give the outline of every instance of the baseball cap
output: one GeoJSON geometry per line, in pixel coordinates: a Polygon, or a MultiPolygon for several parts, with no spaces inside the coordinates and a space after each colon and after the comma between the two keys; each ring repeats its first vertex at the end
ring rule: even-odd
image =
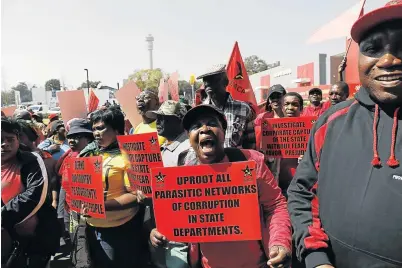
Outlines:
{"type": "Polygon", "coordinates": [[[48,119],[51,120],[55,118],[55,117],[59,117],[58,116],[57,114],[49,114],[48,119]]]}
{"type": "Polygon", "coordinates": [[[351,36],[354,41],[358,43],[360,42],[365,33],[374,27],[384,22],[397,19],[402,19],[402,0],[393,0],[388,2],[385,6],[372,11],[366,14],[357,20],[352,27],[351,32],[351,36]]]}
{"type": "Polygon", "coordinates": [[[216,64],[218,65],[214,65],[210,68],[204,72],[205,73],[197,77],[197,79],[201,79],[210,76],[222,73],[226,73],[226,65],[224,64],[216,64]]]}
{"type": "Polygon", "coordinates": [[[313,88],[309,90],[309,95],[313,93],[314,92],[320,92],[318,93],[322,95],[322,90],[319,88],[313,88]]]}
{"type": "Polygon", "coordinates": [[[282,85],[278,84],[277,84],[275,85],[274,85],[269,88],[268,97],[268,98],[274,93],[279,93],[283,95],[287,94],[285,89],[282,85]]]}
{"type": "Polygon", "coordinates": [[[187,110],[184,104],[182,103],[171,100],[168,100],[162,103],[162,104],[157,111],[147,111],[146,115],[151,118],[156,118],[158,114],[159,115],[170,116],[175,116],[181,119],[186,115],[187,110]]]}
{"type": "Polygon", "coordinates": [[[86,133],[90,134],[94,133],[92,131],[90,122],[88,120],[79,118],[77,118],[70,122],[69,129],[69,131],[67,135],[67,137],[75,134],[81,134],[86,133]]]}
{"type": "Polygon", "coordinates": [[[227,128],[227,121],[225,116],[223,112],[216,107],[212,105],[207,104],[203,104],[195,107],[188,111],[186,115],[184,117],[182,121],[183,128],[188,131],[189,131],[190,128],[193,122],[202,115],[204,115],[213,114],[217,116],[220,121],[225,131],[227,128]]]}

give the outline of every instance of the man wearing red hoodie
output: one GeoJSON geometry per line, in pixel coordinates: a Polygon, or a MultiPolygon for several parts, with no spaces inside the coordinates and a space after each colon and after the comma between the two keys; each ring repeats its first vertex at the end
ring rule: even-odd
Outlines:
{"type": "Polygon", "coordinates": [[[190,248],[190,263],[192,267],[217,268],[234,268],[238,267],[253,268],[272,267],[283,267],[289,264],[291,253],[291,228],[285,199],[272,174],[264,163],[264,155],[254,150],[243,150],[236,148],[224,148],[225,132],[228,124],[222,111],[211,105],[199,105],[189,111],[183,119],[183,128],[188,131],[192,154],[184,152],[179,156],[179,165],[195,165],[254,160],[256,164],[258,195],[259,202],[261,209],[262,241],[245,241],[192,244],[190,248]]]}
{"type": "Polygon", "coordinates": [[[351,32],[352,39],[359,44],[359,76],[362,87],[355,95],[355,100],[348,100],[331,107],[313,126],[307,150],[297,169],[294,179],[288,189],[288,204],[293,226],[296,251],[298,258],[306,263],[306,268],[333,268],[370,267],[393,268],[402,267],[402,168],[399,161],[402,156],[402,0],[393,0],[384,7],[366,14],[353,25],[351,32]]]}

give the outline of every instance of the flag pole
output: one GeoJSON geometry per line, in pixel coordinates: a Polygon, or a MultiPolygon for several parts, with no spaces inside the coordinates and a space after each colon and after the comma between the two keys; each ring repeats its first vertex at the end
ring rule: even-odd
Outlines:
{"type": "MultiPolygon", "coordinates": [[[[346,50],[346,52],[343,59],[346,60],[349,50],[351,46],[352,40],[353,42],[352,38],[350,38],[348,46],[346,50]]],[[[363,12],[366,2],[366,0],[363,0],[362,8],[361,9],[359,19],[362,14],[362,10],[363,12]]]]}

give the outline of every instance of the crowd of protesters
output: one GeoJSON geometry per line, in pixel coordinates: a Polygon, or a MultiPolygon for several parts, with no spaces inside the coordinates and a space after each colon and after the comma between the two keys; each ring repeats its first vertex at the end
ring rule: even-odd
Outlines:
{"type": "Polygon", "coordinates": [[[7,267],[46,267],[52,255],[56,254],[62,242],[72,245],[72,266],[77,267],[217,268],[308,267],[328,268],[333,267],[402,267],[402,168],[399,161],[402,157],[402,20],[402,1],[394,1],[360,18],[354,25],[351,33],[353,40],[359,44],[359,72],[361,88],[354,96],[349,96],[349,86],[341,81],[333,84],[329,92],[329,99],[324,101],[321,89],[314,87],[309,90],[309,106],[305,107],[302,95],[288,91],[282,85],[273,85],[269,90],[264,112],[257,114],[249,104],[234,99],[226,90],[229,82],[224,65],[217,65],[199,77],[205,86],[200,92],[199,104],[191,107],[181,102],[169,100],[160,104],[157,91],[145,89],[134,99],[143,122],[129,129],[124,114],[116,103],[108,103],[84,119],[76,118],[65,123],[55,116],[46,127],[41,116],[20,110],[13,118],[2,116],[1,123],[2,153],[1,157],[2,203],[2,263],[7,267]],[[262,227],[262,240],[206,243],[186,243],[170,241],[157,229],[152,201],[141,192],[130,187],[127,171],[130,167],[119,147],[116,136],[157,132],[164,167],[206,165],[251,160],[256,162],[257,185],[262,227]],[[262,124],[266,118],[317,116],[318,120],[313,125],[307,150],[299,159],[269,158],[259,152],[262,145],[262,124]],[[69,158],[101,156],[103,160],[102,176],[106,216],[103,220],[87,216],[88,207],[83,206],[79,214],[70,209],[69,183],[69,158]]]}

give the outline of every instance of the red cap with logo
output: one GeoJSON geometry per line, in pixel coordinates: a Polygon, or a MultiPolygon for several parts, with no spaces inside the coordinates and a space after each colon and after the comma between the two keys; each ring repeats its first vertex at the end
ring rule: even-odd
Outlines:
{"type": "Polygon", "coordinates": [[[369,30],[378,25],[384,22],[397,19],[402,19],[402,0],[392,0],[387,3],[384,7],[374,10],[366,14],[357,20],[352,27],[351,32],[351,36],[355,42],[359,43],[364,34],[369,30]]]}

